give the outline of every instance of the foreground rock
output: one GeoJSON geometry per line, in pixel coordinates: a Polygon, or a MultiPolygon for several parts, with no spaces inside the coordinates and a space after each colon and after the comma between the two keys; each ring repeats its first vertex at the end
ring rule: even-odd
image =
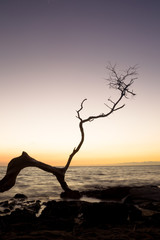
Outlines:
{"type": "Polygon", "coordinates": [[[146,239],[160,239],[160,188],[153,186],[143,186],[141,187],[119,187],[100,190],[83,192],[82,194],[88,196],[104,200],[98,202],[74,201],[50,201],[46,203],[42,203],[39,201],[28,201],[26,197],[20,198],[21,194],[11,200],[0,203],[0,207],[6,210],[6,212],[1,211],[0,222],[0,239],[49,239],[64,239],[68,240],[73,239],[146,239]]]}
{"type": "Polygon", "coordinates": [[[148,186],[136,186],[138,187],[125,186],[111,187],[106,189],[96,190],[92,190],[82,192],[82,195],[86,195],[88,197],[92,197],[97,198],[101,200],[107,200],[124,201],[127,199],[133,200],[131,201],[135,203],[137,202],[146,200],[151,201],[160,201],[160,188],[156,186],[146,185],[148,186]]]}

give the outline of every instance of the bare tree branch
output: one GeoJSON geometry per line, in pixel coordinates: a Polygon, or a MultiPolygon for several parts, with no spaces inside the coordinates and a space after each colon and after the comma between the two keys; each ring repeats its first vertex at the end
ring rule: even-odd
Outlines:
{"type": "Polygon", "coordinates": [[[80,115],[80,113],[83,109],[83,106],[84,102],[88,99],[84,99],[81,103],[81,107],[80,108],[77,112],[77,117],[80,121],[79,126],[81,134],[81,139],[77,147],[78,148],[74,148],[68,159],[66,166],[64,167],[65,171],[66,172],[71,162],[71,161],[76,153],[79,151],[84,141],[84,132],[83,125],[83,121],[80,115]]]}
{"type": "Polygon", "coordinates": [[[75,155],[80,149],[84,141],[84,133],[83,124],[87,122],[90,122],[96,119],[108,117],[110,115],[114,112],[121,109],[126,105],[124,104],[123,104],[119,106],[119,104],[124,97],[127,98],[129,94],[133,96],[137,95],[131,90],[130,89],[131,86],[137,78],[138,77],[134,77],[137,76],[136,66],[130,67],[121,74],[118,74],[117,70],[116,69],[116,65],[114,65],[108,64],[110,65],[106,68],[109,70],[110,74],[109,78],[107,80],[109,83],[109,87],[120,91],[120,95],[118,99],[115,102],[109,98],[108,101],[111,102],[112,106],[111,107],[106,104],[105,105],[110,109],[109,112],[93,116],[89,116],[88,118],[84,119],[83,120],[80,114],[83,109],[83,106],[84,102],[88,99],[84,99],[81,103],[81,107],[77,112],[77,117],[80,121],[79,126],[81,134],[81,138],[80,142],[77,147],[73,151],[69,157],[66,165],[64,169],[65,169],[66,172],[68,168],[71,162],[71,161],[75,155]]]}
{"type": "Polygon", "coordinates": [[[130,67],[126,70],[122,72],[124,73],[118,74],[118,73],[116,69],[116,65],[112,66],[114,65],[109,64],[107,67],[107,70],[109,70],[110,74],[108,79],[107,80],[109,83],[109,87],[115,89],[119,90],[123,93],[126,98],[128,93],[134,96],[136,94],[133,92],[134,91],[129,89],[130,87],[134,82],[137,78],[137,66],[130,67]]]}

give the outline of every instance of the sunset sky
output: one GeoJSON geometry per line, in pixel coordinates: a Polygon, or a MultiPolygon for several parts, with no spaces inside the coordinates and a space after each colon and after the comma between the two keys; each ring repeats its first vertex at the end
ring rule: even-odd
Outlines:
{"type": "Polygon", "coordinates": [[[80,141],[79,121],[76,117],[76,112],[80,107],[81,101],[87,97],[82,115],[83,117],[94,115],[109,111],[105,104],[110,96],[116,100],[117,92],[109,89],[106,80],[108,73],[106,67],[109,62],[116,64],[118,69],[123,70],[138,63],[138,79],[132,87],[137,95],[123,101],[126,105],[123,109],[117,111],[108,118],[96,120],[85,124],[85,142],[81,149],[72,161],[72,165],[102,165],[126,162],[151,161],[160,161],[160,33],[160,0],[0,0],[0,7],[0,145],[0,165],[5,165],[13,158],[20,155],[23,150],[36,159],[56,166],[65,164],[69,155],[80,141]]]}

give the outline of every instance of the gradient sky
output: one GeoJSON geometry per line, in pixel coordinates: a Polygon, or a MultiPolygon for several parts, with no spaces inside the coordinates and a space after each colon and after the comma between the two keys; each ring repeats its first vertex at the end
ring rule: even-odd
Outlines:
{"type": "Polygon", "coordinates": [[[85,141],[80,151],[72,161],[72,165],[103,165],[123,162],[142,161],[160,161],[160,38],[160,0],[0,0],[0,7],[0,144],[0,164],[5,165],[11,158],[21,155],[21,151],[25,151],[38,160],[55,165],[64,165],[69,155],[79,142],[80,135],[76,113],[83,99],[87,98],[82,116],[87,116],[108,111],[104,104],[109,97],[116,98],[116,92],[108,88],[106,80],[108,74],[106,67],[109,61],[117,65],[120,70],[138,64],[138,78],[133,87],[138,96],[125,100],[126,106],[106,119],[100,119],[85,124],[85,141]]]}

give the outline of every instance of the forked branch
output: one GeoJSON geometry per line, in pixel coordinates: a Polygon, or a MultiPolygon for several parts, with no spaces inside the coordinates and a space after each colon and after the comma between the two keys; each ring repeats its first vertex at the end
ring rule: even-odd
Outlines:
{"type": "Polygon", "coordinates": [[[77,147],[73,149],[73,150],[68,159],[67,163],[65,167],[65,173],[70,165],[71,161],[75,155],[80,149],[84,141],[84,131],[83,124],[87,122],[90,122],[96,119],[101,118],[105,118],[112,114],[114,112],[121,109],[126,105],[124,104],[120,105],[121,100],[125,97],[127,99],[129,94],[133,96],[137,95],[130,89],[130,88],[134,82],[137,78],[137,68],[136,66],[130,67],[122,73],[120,74],[119,75],[116,69],[116,65],[112,66],[111,64],[106,68],[109,70],[110,74],[108,79],[107,80],[109,83],[109,87],[117,90],[121,93],[116,101],[114,101],[109,98],[108,100],[111,106],[105,103],[105,104],[109,109],[110,110],[106,113],[102,113],[98,115],[90,116],[84,120],[81,116],[81,112],[83,109],[84,102],[88,99],[84,99],[81,103],[80,108],[77,112],[77,117],[79,120],[79,126],[81,134],[81,138],[79,143],[77,147]]]}
{"type": "Polygon", "coordinates": [[[79,151],[84,141],[84,132],[83,125],[83,121],[80,115],[80,113],[83,109],[83,106],[84,102],[88,99],[84,99],[81,103],[81,106],[79,110],[77,110],[77,117],[80,121],[79,126],[81,134],[81,139],[77,147],[73,149],[73,150],[68,159],[66,166],[64,167],[65,173],[70,165],[71,161],[76,153],[79,151]]]}

